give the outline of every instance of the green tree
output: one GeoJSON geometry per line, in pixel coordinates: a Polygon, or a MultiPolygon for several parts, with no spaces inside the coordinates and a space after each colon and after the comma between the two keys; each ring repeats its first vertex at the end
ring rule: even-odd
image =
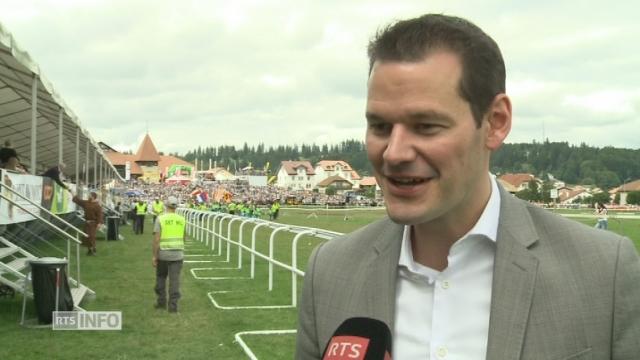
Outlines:
{"type": "Polygon", "coordinates": [[[627,199],[627,204],[636,205],[640,205],[640,191],[633,191],[628,193],[626,201],[627,199]]]}
{"type": "Polygon", "coordinates": [[[599,203],[606,204],[610,203],[610,197],[608,193],[606,192],[601,192],[593,195],[590,199],[590,203],[592,204],[599,203]]]}

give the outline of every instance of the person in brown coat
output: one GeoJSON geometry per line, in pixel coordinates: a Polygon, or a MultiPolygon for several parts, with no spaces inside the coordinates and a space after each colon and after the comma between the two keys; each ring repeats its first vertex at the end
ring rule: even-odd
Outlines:
{"type": "Polygon", "coordinates": [[[77,204],[84,209],[85,217],[85,231],[88,235],[84,244],[88,249],[88,255],[96,255],[96,235],[97,229],[103,222],[103,215],[102,208],[98,200],[97,192],[91,192],[89,200],[82,200],[76,195],[73,196],[73,202],[77,204]]]}

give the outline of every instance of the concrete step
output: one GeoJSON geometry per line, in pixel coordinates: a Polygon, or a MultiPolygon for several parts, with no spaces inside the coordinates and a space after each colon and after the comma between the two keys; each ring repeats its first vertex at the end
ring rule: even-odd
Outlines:
{"type": "Polygon", "coordinates": [[[0,266],[0,274],[7,272],[10,272],[3,268],[6,266],[10,268],[10,269],[15,271],[20,272],[26,268],[28,267],[28,262],[30,259],[25,257],[23,258],[19,258],[15,259],[10,262],[7,263],[3,263],[4,266],[0,266]]]}
{"type": "Polygon", "coordinates": [[[70,289],[73,300],[74,306],[74,308],[79,308],[79,306],[88,291],[87,287],[81,284],[79,287],[72,288],[70,289]]]}
{"type": "Polygon", "coordinates": [[[4,247],[0,248],[0,260],[7,256],[11,255],[15,253],[19,250],[17,247],[4,247]]]}

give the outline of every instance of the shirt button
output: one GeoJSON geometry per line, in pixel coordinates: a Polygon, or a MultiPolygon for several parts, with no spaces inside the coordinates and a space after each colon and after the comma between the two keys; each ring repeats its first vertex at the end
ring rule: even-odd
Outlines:
{"type": "Polygon", "coordinates": [[[448,289],[450,286],[450,282],[446,280],[444,280],[443,282],[442,280],[441,287],[444,289],[448,289]]]}
{"type": "Polygon", "coordinates": [[[444,358],[446,357],[448,352],[446,347],[442,346],[438,348],[436,354],[438,358],[444,358]]]}

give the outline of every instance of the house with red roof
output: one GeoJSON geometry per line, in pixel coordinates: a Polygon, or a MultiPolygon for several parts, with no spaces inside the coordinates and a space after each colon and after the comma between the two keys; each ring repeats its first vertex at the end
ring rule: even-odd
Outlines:
{"type": "Polygon", "coordinates": [[[340,181],[344,186],[343,180],[351,184],[351,188],[359,188],[361,178],[358,174],[347,162],[339,160],[321,160],[316,165],[314,170],[315,174],[315,184],[318,185],[329,178],[334,178],[334,181],[340,181]]]}
{"type": "Polygon", "coordinates": [[[627,197],[630,192],[640,191],[640,179],[628,182],[624,183],[620,186],[610,190],[609,192],[613,200],[618,193],[620,197],[620,205],[627,205],[627,197]]]}
{"type": "Polygon", "coordinates": [[[533,181],[537,182],[539,186],[543,183],[532,174],[520,173],[511,174],[513,173],[508,173],[498,177],[499,182],[503,184],[506,183],[510,184],[512,187],[508,188],[507,191],[512,192],[518,192],[529,188],[529,182],[533,181]]]}
{"type": "Polygon", "coordinates": [[[313,167],[309,161],[282,161],[277,174],[276,186],[293,190],[311,190],[315,185],[315,172],[313,167]]]}
{"type": "Polygon", "coordinates": [[[167,172],[173,165],[177,165],[194,168],[194,164],[188,162],[174,156],[160,155],[148,133],[146,134],[136,153],[132,154],[121,153],[107,145],[103,143],[100,144],[105,154],[123,178],[126,177],[126,169],[128,164],[131,179],[136,179],[148,183],[158,183],[167,176],[167,172]]]}

